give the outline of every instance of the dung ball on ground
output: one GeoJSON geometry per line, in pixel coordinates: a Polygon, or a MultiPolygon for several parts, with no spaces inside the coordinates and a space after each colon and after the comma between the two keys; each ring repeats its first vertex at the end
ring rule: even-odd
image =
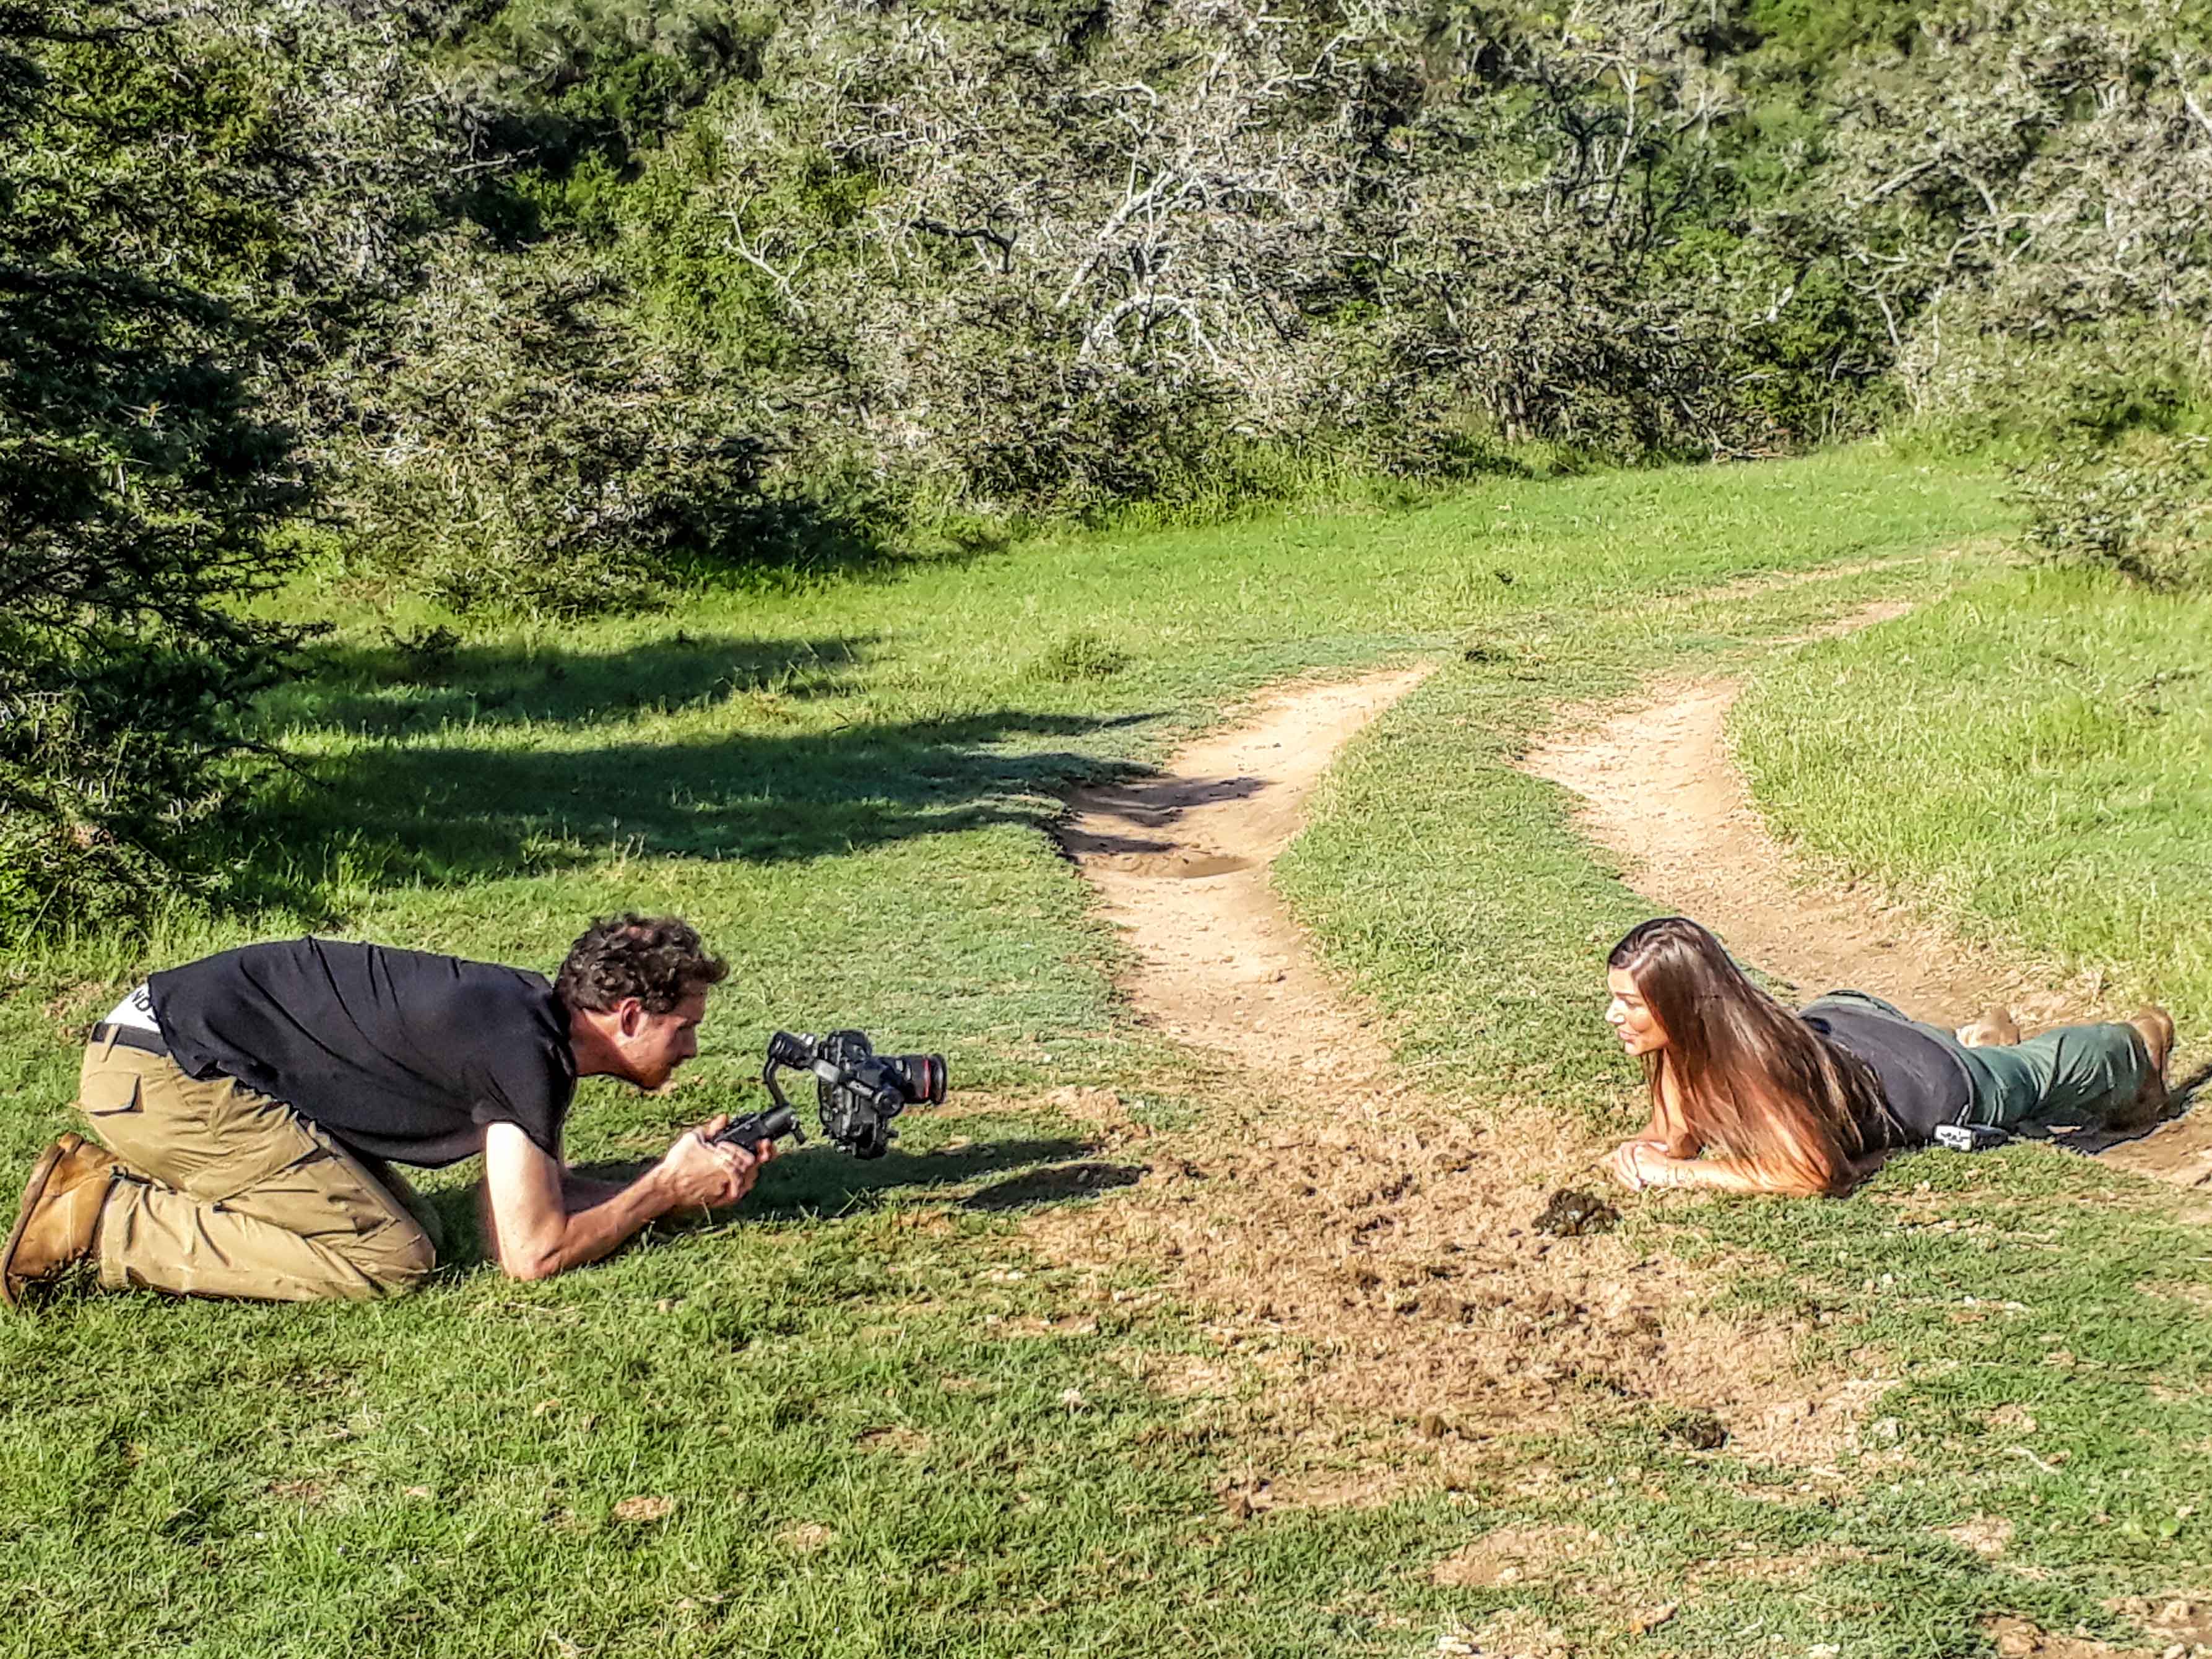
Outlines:
{"type": "Polygon", "coordinates": [[[1558,1237],[1577,1237],[1608,1231],[1620,1223],[1620,1212],[1597,1194],[1585,1190],[1563,1188],[1553,1192],[1545,1207],[1534,1217],[1532,1224],[1537,1231],[1558,1237]]]}

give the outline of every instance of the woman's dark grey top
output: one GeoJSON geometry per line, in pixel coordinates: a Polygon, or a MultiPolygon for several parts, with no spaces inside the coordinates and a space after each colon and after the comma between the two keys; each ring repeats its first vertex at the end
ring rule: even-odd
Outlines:
{"type": "Polygon", "coordinates": [[[1879,1127],[1890,1145],[1922,1145],[1930,1141],[1937,1127],[1965,1121],[1972,1100],[1972,1082],[1962,1047],[1950,1032],[1913,1020],[1889,1004],[1860,992],[1841,991],[1826,994],[1802,1010],[1800,1016],[1817,1034],[1866,1064],[1878,1078],[1885,1100],[1887,1121],[1879,1127]]]}

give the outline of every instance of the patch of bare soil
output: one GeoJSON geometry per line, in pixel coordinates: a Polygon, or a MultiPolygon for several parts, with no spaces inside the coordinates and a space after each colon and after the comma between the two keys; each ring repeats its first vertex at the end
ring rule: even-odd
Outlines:
{"type": "Polygon", "coordinates": [[[2162,1648],[2166,1659],[2203,1659],[2212,1655],[2212,1599],[2194,1593],[2156,1597],[2130,1597],[2106,1604],[2112,1610],[2140,1623],[2162,1648]]]}
{"type": "Polygon", "coordinates": [[[1366,1035],[1370,1017],[1346,1003],[1310,961],[1302,937],[1268,884],[1266,869],[1297,833],[1310,792],[1344,742],[1425,678],[1419,669],[1280,691],[1263,703],[1252,721],[1194,743],[1163,772],[1079,793],[1060,839],[1100,893],[1105,914],[1144,959],[1129,992],[1139,1012],[1165,1031],[1259,1069],[1280,1067],[1289,1037],[1300,1069],[1344,1076],[1380,1064],[1381,1044],[1366,1035]]]}
{"type": "MultiPolygon", "coordinates": [[[[2028,1620],[2001,1614],[1984,1622],[1984,1628],[2001,1659],[2201,1659],[2212,1650],[2187,1639],[2168,1640],[2164,1648],[2117,1645],[2082,1636],[2046,1632],[2028,1620]]],[[[2164,1638],[2168,1634],[2152,1625],[2153,1632],[2164,1638]]]]}
{"type": "Polygon", "coordinates": [[[1450,1588],[1486,1588],[1548,1579],[1563,1567],[1610,1551],[1611,1540],[1600,1532],[1566,1526],[1501,1528],[1472,1541],[1437,1563],[1431,1574],[1433,1583],[1450,1588]]]}
{"type": "MultiPolygon", "coordinates": [[[[1578,711],[1526,758],[1526,769],[1583,797],[1581,821],[1589,836],[1623,860],[1629,884],[1659,907],[1697,919],[1717,932],[1737,957],[1783,980],[1806,999],[1840,987],[1868,991],[1938,1025],[1961,1026],[1990,1003],[2008,1004],[2024,1032],[2060,1024],[2118,1017],[2086,982],[2063,983],[1974,945],[1862,887],[1809,883],[1766,827],[1748,794],[1726,741],[1725,718],[1743,688],[1738,679],[1707,678],[1662,684],[1629,707],[1578,711]]],[[[2063,1139],[2112,1165],[2185,1186],[2212,1186],[2212,1114],[2190,1113],[2132,1137],[2077,1132],[2063,1139]]],[[[1841,627],[1864,626],[1899,613],[1887,606],[1861,612],[1841,627]]]]}
{"type": "Polygon", "coordinates": [[[1516,1608],[1502,1613],[1465,1633],[1448,1632],[1438,1637],[1434,1651],[1446,1659],[1464,1656],[1474,1659],[1572,1659],[1577,1649],[1564,1632],[1527,1609],[1516,1608]]]}
{"type": "Polygon", "coordinates": [[[1936,1534],[1990,1559],[2003,1556],[2015,1533],[2014,1523],[2007,1519],[1978,1514],[1966,1522],[1950,1527],[1933,1529],[1936,1534]]]}
{"type": "MultiPolygon", "coordinates": [[[[1529,1224],[1552,1190],[1568,1180],[1593,1184],[1597,1145],[1513,1102],[1464,1103],[1425,1099],[1393,1070],[1377,1018],[1324,978],[1267,881],[1267,866],[1296,834],[1308,793],[1340,745],[1421,678],[1418,671],[1279,690],[1233,730],[1200,740],[1156,775],[1079,795],[1061,836],[1137,960],[1126,990],[1140,1018],[1213,1055],[1224,1085],[1206,1129],[1148,1139],[1145,1180],[1103,1204],[1037,1217],[1038,1241],[1062,1258],[1107,1269],[1133,1258],[1167,1265],[1183,1294],[1211,1307],[1224,1373],[1195,1367],[1165,1387],[1228,1393],[1227,1373],[1266,1379],[1250,1411],[1291,1440],[1281,1463],[1240,1486],[1245,1509],[1376,1497],[1374,1462],[1443,1475],[1484,1463],[1483,1443],[1497,1435],[1680,1405],[1718,1415],[1735,1450],[1798,1462],[1832,1455],[1875,1382],[1821,1388],[1796,1372],[1790,1329],[1700,1311],[1704,1280],[1680,1264],[1646,1255],[1620,1234],[1545,1238],[1529,1224]],[[1345,1443],[1368,1432],[1358,1469],[1343,1468],[1345,1443]]],[[[1112,1133],[1115,1103],[1087,1097],[1067,1103],[1112,1133]]]]}

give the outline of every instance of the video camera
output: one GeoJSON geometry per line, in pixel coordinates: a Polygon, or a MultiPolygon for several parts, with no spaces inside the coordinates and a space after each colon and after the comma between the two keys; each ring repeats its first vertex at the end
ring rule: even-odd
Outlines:
{"type": "Polygon", "coordinates": [[[777,1073],[785,1068],[810,1070],[817,1079],[819,1123],[823,1136],[863,1159],[883,1157],[895,1134],[889,1122],[909,1104],[940,1105],[946,1097],[947,1074],[944,1055],[934,1054],[878,1055],[864,1032],[846,1029],[819,1036],[778,1031],[769,1040],[762,1081],[775,1104],[770,1110],[740,1116],[714,1139],[717,1144],[737,1144],[749,1152],[787,1133],[804,1145],[796,1113],[778,1085],[777,1073]]]}

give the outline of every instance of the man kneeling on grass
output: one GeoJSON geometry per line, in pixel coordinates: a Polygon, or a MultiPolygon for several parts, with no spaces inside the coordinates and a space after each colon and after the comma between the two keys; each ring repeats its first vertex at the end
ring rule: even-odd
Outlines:
{"type": "Polygon", "coordinates": [[[726,1118],[684,1134],[653,1168],[628,1187],[582,1180],[563,1165],[561,1133],[579,1076],[609,1075],[653,1090],[693,1055],[708,992],[727,971],[684,921],[627,915],[598,923],[576,941],[554,982],[526,970],[372,945],[308,939],[248,946],[155,975],[94,1028],[82,1065],[80,1105],[110,1151],[65,1134],[36,1164],[0,1266],[0,1297],[14,1306],[27,1286],[93,1263],[102,1287],[268,1300],[366,1298],[413,1288],[436,1264],[438,1222],[389,1163],[437,1167],[483,1152],[489,1241],[509,1276],[539,1279],[603,1257],[655,1218],[677,1209],[733,1204],[749,1191],[773,1144],[755,1153],[712,1142],[726,1118]]]}

